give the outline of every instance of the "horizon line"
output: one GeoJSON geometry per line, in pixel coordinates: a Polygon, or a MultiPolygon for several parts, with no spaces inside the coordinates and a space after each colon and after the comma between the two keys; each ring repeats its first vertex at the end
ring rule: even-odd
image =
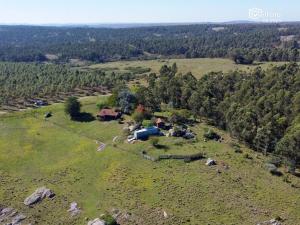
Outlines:
{"type": "Polygon", "coordinates": [[[290,21],[268,21],[246,20],[232,20],[230,21],[213,21],[191,22],[89,22],[91,23],[79,22],[53,23],[1,23],[0,21],[0,26],[87,26],[116,25],[187,25],[208,24],[224,24],[229,23],[227,24],[237,23],[244,24],[242,23],[255,24],[268,24],[289,23],[299,23],[300,21],[300,20],[290,21]]]}

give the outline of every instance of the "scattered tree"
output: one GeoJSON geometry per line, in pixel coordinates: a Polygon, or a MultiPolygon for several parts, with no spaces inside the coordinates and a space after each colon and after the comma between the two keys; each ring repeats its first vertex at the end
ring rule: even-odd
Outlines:
{"type": "Polygon", "coordinates": [[[74,119],[80,115],[80,112],[81,104],[76,97],[69,97],[65,103],[65,113],[71,117],[71,119],[74,119]]]}

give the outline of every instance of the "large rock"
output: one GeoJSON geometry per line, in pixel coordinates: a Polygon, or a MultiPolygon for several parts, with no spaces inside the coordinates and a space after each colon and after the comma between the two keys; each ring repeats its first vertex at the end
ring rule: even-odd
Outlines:
{"type": "Polygon", "coordinates": [[[256,224],[259,225],[281,225],[281,221],[280,223],[279,221],[275,219],[271,219],[271,220],[256,224]]]}
{"type": "Polygon", "coordinates": [[[13,208],[4,208],[0,211],[0,215],[7,215],[11,214],[14,210],[13,208]]]}
{"type": "Polygon", "coordinates": [[[21,222],[26,219],[26,216],[24,214],[16,212],[18,211],[12,208],[2,208],[4,209],[0,209],[0,224],[18,225],[21,225],[21,222]]]}
{"type": "Polygon", "coordinates": [[[51,190],[45,187],[40,187],[32,194],[24,200],[24,204],[28,206],[36,203],[41,201],[42,200],[47,197],[50,198],[54,197],[55,195],[51,190]]]}
{"type": "Polygon", "coordinates": [[[70,205],[70,209],[67,211],[70,212],[72,217],[77,215],[82,211],[78,208],[78,204],[76,202],[72,202],[70,205]]]}
{"type": "Polygon", "coordinates": [[[89,221],[87,225],[106,225],[106,222],[103,220],[101,220],[98,218],[94,219],[93,221],[89,221]]]}
{"type": "Polygon", "coordinates": [[[208,158],[206,164],[207,166],[211,166],[216,165],[216,161],[210,158],[208,158]]]}
{"type": "Polygon", "coordinates": [[[20,222],[24,220],[25,218],[26,220],[26,216],[22,214],[19,214],[13,218],[12,221],[12,225],[16,225],[20,224],[20,222]]]}

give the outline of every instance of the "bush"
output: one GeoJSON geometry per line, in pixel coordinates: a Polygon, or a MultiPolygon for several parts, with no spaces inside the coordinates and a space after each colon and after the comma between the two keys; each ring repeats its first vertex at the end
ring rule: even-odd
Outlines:
{"type": "Polygon", "coordinates": [[[244,156],[245,159],[249,159],[252,160],[254,158],[247,153],[245,153],[244,156]]]}
{"type": "Polygon", "coordinates": [[[210,129],[204,134],[204,137],[210,140],[214,140],[219,141],[217,140],[221,139],[221,136],[217,134],[217,133],[210,129]]]}
{"type": "Polygon", "coordinates": [[[143,120],[142,125],[145,127],[152,127],[154,124],[152,120],[143,120]]]}
{"type": "Polygon", "coordinates": [[[136,111],[132,114],[132,118],[136,123],[140,123],[143,122],[144,118],[144,113],[136,111]]]}
{"type": "Polygon", "coordinates": [[[265,166],[268,171],[273,175],[277,176],[281,176],[283,175],[279,170],[278,172],[278,168],[273,164],[267,163],[265,166]]]}
{"type": "Polygon", "coordinates": [[[243,153],[243,151],[241,149],[240,145],[237,144],[232,142],[231,144],[230,142],[230,146],[234,149],[235,153],[243,153]]]}
{"type": "Polygon", "coordinates": [[[281,158],[276,156],[272,156],[268,161],[268,163],[273,164],[277,167],[280,167],[282,163],[282,162],[281,158]]]}
{"type": "Polygon", "coordinates": [[[100,218],[106,222],[106,225],[118,225],[118,223],[116,221],[111,215],[106,214],[100,218]]]}
{"type": "Polygon", "coordinates": [[[288,176],[284,176],[283,178],[283,182],[290,183],[291,183],[290,177],[288,176]]]}

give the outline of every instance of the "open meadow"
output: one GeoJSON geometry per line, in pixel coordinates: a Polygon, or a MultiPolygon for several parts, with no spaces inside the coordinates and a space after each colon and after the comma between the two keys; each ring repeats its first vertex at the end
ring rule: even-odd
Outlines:
{"type": "Polygon", "coordinates": [[[149,60],[127,61],[122,61],[91,65],[91,66],[87,68],[96,69],[102,69],[106,71],[123,72],[130,72],[134,68],[150,68],[152,73],[153,72],[158,74],[160,69],[164,65],[170,66],[174,63],[176,63],[178,68],[178,72],[182,73],[186,73],[191,72],[195,77],[199,78],[206,74],[210,72],[220,72],[218,71],[228,72],[232,70],[239,70],[248,71],[257,67],[260,66],[264,69],[268,68],[271,65],[281,65],[285,63],[281,62],[273,62],[257,63],[253,65],[247,65],[235,64],[232,60],[228,59],[214,58],[198,58],[194,59],[167,59],[149,60]]]}
{"type": "MultiPolygon", "coordinates": [[[[197,141],[190,142],[180,138],[160,137],[160,143],[164,148],[155,149],[148,141],[127,144],[123,138],[123,125],[116,122],[101,122],[96,120],[88,122],[71,121],[64,113],[63,104],[59,103],[38,109],[0,115],[0,205],[14,208],[26,215],[26,223],[49,225],[57,224],[86,224],[88,220],[99,217],[102,213],[109,212],[114,208],[128,213],[130,224],[176,224],[197,225],[201,224],[220,225],[239,224],[250,225],[277,217],[283,218],[283,224],[294,225],[300,224],[300,179],[285,174],[281,177],[273,176],[263,167],[269,158],[241,146],[242,153],[236,153],[230,144],[233,140],[225,133],[216,129],[224,138],[225,142],[203,141],[204,130],[209,126],[203,123],[196,124],[192,129],[197,135],[197,141]],[[144,149],[154,156],[161,154],[189,154],[201,152],[218,162],[217,166],[209,167],[205,165],[206,159],[187,163],[182,161],[170,160],[153,162],[140,157],[144,149]],[[56,195],[52,200],[46,199],[32,207],[28,207],[23,204],[24,199],[40,186],[45,186],[53,190],[56,195]],[[83,212],[77,217],[71,217],[68,211],[70,203],[76,201],[83,212]],[[98,145],[96,141],[105,143],[106,147],[102,152],[97,151],[98,145]],[[45,119],[44,114],[49,111],[53,113],[52,117],[45,119]]],[[[87,97],[82,99],[82,111],[93,115],[97,113],[96,103],[102,101],[104,97],[87,97]]],[[[144,66],[149,67],[154,61],[148,61],[144,66]]],[[[213,69],[205,67],[201,71],[213,69]]],[[[117,65],[127,65],[122,62],[117,65]]],[[[197,68],[190,67],[192,71],[197,68]]],[[[181,60],[175,60],[180,64],[181,60]]]]}

